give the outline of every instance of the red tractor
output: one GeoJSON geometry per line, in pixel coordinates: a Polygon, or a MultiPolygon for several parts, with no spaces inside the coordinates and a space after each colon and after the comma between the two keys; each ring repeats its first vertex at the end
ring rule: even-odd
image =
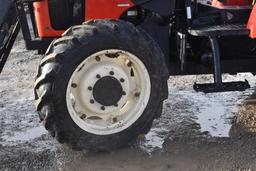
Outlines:
{"type": "Polygon", "coordinates": [[[235,74],[239,72],[247,72],[256,73],[256,12],[256,8],[252,9],[255,2],[248,0],[203,0],[199,1],[195,0],[13,0],[0,0],[0,70],[1,72],[18,33],[21,27],[27,50],[37,50],[43,57],[39,65],[34,86],[36,108],[42,121],[47,129],[60,143],[64,143],[74,149],[103,150],[110,150],[124,146],[129,142],[136,139],[138,135],[147,133],[150,129],[153,121],[161,115],[163,102],[168,96],[167,78],[171,75],[208,74],[213,73],[215,82],[211,84],[195,84],[194,89],[205,93],[225,91],[242,91],[250,87],[248,82],[222,82],[222,73],[235,74]]]}

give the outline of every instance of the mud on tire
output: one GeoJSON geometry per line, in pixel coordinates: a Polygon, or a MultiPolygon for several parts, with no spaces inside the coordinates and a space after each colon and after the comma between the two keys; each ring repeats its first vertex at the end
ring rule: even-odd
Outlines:
{"type": "Polygon", "coordinates": [[[40,118],[43,122],[46,128],[59,142],[67,145],[74,149],[86,149],[92,151],[105,150],[109,151],[124,146],[129,142],[136,139],[139,134],[147,133],[152,124],[153,120],[161,115],[161,109],[163,101],[167,98],[167,80],[168,76],[166,67],[164,61],[164,57],[158,45],[145,33],[131,24],[124,21],[106,20],[95,20],[84,23],[83,25],[75,26],[66,31],[62,37],[52,42],[40,64],[34,87],[36,107],[40,118]],[[144,64],[149,72],[151,84],[151,91],[148,103],[143,113],[136,122],[126,129],[118,133],[107,135],[96,135],[85,131],[78,126],[71,118],[66,103],[66,94],[68,83],[72,74],[82,61],[92,54],[107,49],[118,49],[127,51],[136,55],[144,64]]]}

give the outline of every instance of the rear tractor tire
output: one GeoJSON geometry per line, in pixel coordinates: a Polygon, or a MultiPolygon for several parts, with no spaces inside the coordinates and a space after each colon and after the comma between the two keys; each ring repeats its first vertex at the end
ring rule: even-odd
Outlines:
{"type": "Polygon", "coordinates": [[[54,41],[49,47],[45,57],[41,61],[35,83],[35,92],[36,106],[40,118],[43,122],[46,128],[60,143],[64,143],[74,149],[86,149],[92,151],[110,151],[124,146],[129,142],[136,139],[139,134],[147,133],[154,119],[160,116],[162,104],[167,97],[167,80],[168,76],[163,54],[158,46],[148,35],[131,24],[124,21],[108,20],[93,20],[85,23],[83,25],[75,26],[66,31],[62,37],[54,41]]]}

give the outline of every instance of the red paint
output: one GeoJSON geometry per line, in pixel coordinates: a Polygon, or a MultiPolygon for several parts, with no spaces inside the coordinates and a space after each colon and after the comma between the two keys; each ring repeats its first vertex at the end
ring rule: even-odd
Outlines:
{"type": "Polygon", "coordinates": [[[86,0],[86,12],[85,17],[87,20],[94,19],[107,19],[105,18],[114,19],[118,19],[124,12],[125,11],[133,6],[135,6],[134,5],[131,0],[86,0]]]}
{"type": "MultiPolygon", "coordinates": [[[[131,0],[85,0],[86,4],[85,16],[86,20],[95,19],[119,19],[122,14],[128,9],[134,6],[134,5],[131,0]]],[[[48,0],[43,0],[38,2],[34,2],[34,6],[35,10],[34,10],[39,37],[60,37],[61,35],[65,30],[54,30],[51,24],[49,13],[48,0]]]]}
{"type": "Polygon", "coordinates": [[[247,28],[250,29],[250,37],[252,38],[256,38],[256,5],[254,5],[254,7],[252,11],[251,15],[248,22],[247,28]]]}
{"type": "Polygon", "coordinates": [[[220,2],[217,0],[213,0],[212,2],[212,6],[219,8],[223,8],[225,6],[224,3],[220,2]]]}
{"type": "Polygon", "coordinates": [[[34,10],[36,21],[37,26],[38,30],[39,37],[57,37],[61,36],[61,34],[65,31],[63,30],[54,30],[52,27],[49,14],[48,5],[48,0],[44,0],[39,2],[34,2],[34,10]]]}
{"type": "Polygon", "coordinates": [[[224,8],[226,6],[243,6],[250,5],[252,4],[252,0],[247,1],[249,0],[226,0],[226,1],[225,3],[221,2],[220,2],[217,0],[213,0],[212,3],[212,5],[218,8],[224,8]]]}

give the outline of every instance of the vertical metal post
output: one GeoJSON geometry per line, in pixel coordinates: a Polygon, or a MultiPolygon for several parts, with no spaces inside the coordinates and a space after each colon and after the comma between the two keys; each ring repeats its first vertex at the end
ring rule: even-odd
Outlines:
{"type": "Polygon", "coordinates": [[[17,20],[15,25],[7,40],[7,42],[5,43],[0,51],[0,75],[2,71],[5,64],[10,53],[15,41],[20,29],[20,25],[19,20],[17,20]]]}
{"type": "Polygon", "coordinates": [[[213,55],[214,63],[214,80],[216,85],[221,85],[222,83],[222,75],[221,68],[220,55],[220,51],[218,42],[218,38],[216,37],[210,37],[212,36],[209,37],[210,41],[213,55]]]}

